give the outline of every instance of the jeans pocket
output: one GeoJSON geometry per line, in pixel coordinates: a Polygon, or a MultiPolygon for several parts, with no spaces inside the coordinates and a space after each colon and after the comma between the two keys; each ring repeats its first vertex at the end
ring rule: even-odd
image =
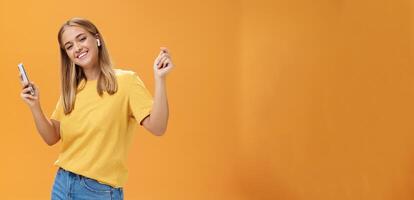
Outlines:
{"type": "Polygon", "coordinates": [[[85,187],[87,189],[93,192],[111,192],[113,189],[114,188],[110,186],[105,184],[100,183],[97,181],[96,180],[81,176],[81,185],[85,187]]]}

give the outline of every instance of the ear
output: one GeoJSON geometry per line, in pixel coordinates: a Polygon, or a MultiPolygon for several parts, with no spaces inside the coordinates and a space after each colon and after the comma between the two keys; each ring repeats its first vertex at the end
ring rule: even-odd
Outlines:
{"type": "Polygon", "coordinates": [[[95,37],[97,41],[97,46],[100,47],[101,46],[101,42],[99,36],[99,34],[95,34],[95,37]]]}

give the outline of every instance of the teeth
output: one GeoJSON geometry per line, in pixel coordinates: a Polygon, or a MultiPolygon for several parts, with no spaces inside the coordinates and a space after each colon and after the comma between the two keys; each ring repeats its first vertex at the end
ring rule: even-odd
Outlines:
{"type": "Polygon", "coordinates": [[[86,52],[85,52],[81,54],[77,57],[80,58],[84,57],[87,53],[88,52],[86,52]]]}

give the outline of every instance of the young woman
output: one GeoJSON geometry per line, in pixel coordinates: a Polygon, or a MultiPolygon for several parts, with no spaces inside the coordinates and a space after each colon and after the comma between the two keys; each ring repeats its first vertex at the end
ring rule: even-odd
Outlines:
{"type": "Polygon", "coordinates": [[[49,120],[43,113],[39,99],[39,89],[33,82],[29,83],[22,82],[23,87],[20,96],[30,108],[39,134],[48,145],[53,145],[60,141],[62,142],[61,151],[55,164],[59,167],[52,190],[52,200],[69,199],[73,200],[80,199],[98,200],[115,199],[123,199],[123,186],[127,179],[126,159],[133,135],[134,126],[137,122],[155,135],[160,136],[166,132],[169,112],[166,91],[166,76],[174,66],[166,48],[162,48],[153,65],[155,84],[154,100],[138,75],[132,71],[113,69],[103,37],[94,24],[85,19],[73,18],[64,23],[58,33],[58,39],[61,57],[61,96],[49,120]],[[30,95],[28,85],[35,87],[35,95],[30,95]]]}

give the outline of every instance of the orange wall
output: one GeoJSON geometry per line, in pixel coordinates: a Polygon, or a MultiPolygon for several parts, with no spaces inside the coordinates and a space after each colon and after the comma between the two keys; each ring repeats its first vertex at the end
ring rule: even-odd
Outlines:
{"type": "Polygon", "coordinates": [[[240,64],[242,68],[238,106],[240,125],[238,149],[238,184],[245,199],[338,200],[380,200],[413,199],[414,177],[414,137],[413,130],[414,96],[413,42],[413,8],[408,1],[322,1],[291,0],[287,1],[242,1],[242,19],[240,64]]]}
{"type": "Polygon", "coordinates": [[[101,31],[117,66],[137,71],[149,89],[153,91],[151,64],[157,54],[159,46],[169,46],[177,66],[168,79],[168,91],[171,113],[169,129],[164,137],[156,137],[138,127],[129,161],[130,177],[125,189],[125,199],[190,199],[263,200],[278,199],[301,200],[377,200],[414,199],[414,192],[413,131],[410,121],[413,111],[414,87],[413,50],[414,4],[401,0],[358,1],[290,0],[173,1],[71,1],[64,4],[54,1],[22,1],[16,2],[0,0],[0,65],[3,69],[0,80],[4,92],[0,99],[0,119],[3,137],[0,141],[0,190],[4,199],[48,199],[56,170],[53,164],[59,151],[59,145],[48,147],[38,136],[29,110],[19,98],[20,86],[17,80],[17,62],[25,62],[30,78],[40,86],[43,111],[48,115],[52,112],[59,94],[59,58],[56,37],[59,26],[67,19],[74,16],[86,17],[94,22],[101,31]]]}

